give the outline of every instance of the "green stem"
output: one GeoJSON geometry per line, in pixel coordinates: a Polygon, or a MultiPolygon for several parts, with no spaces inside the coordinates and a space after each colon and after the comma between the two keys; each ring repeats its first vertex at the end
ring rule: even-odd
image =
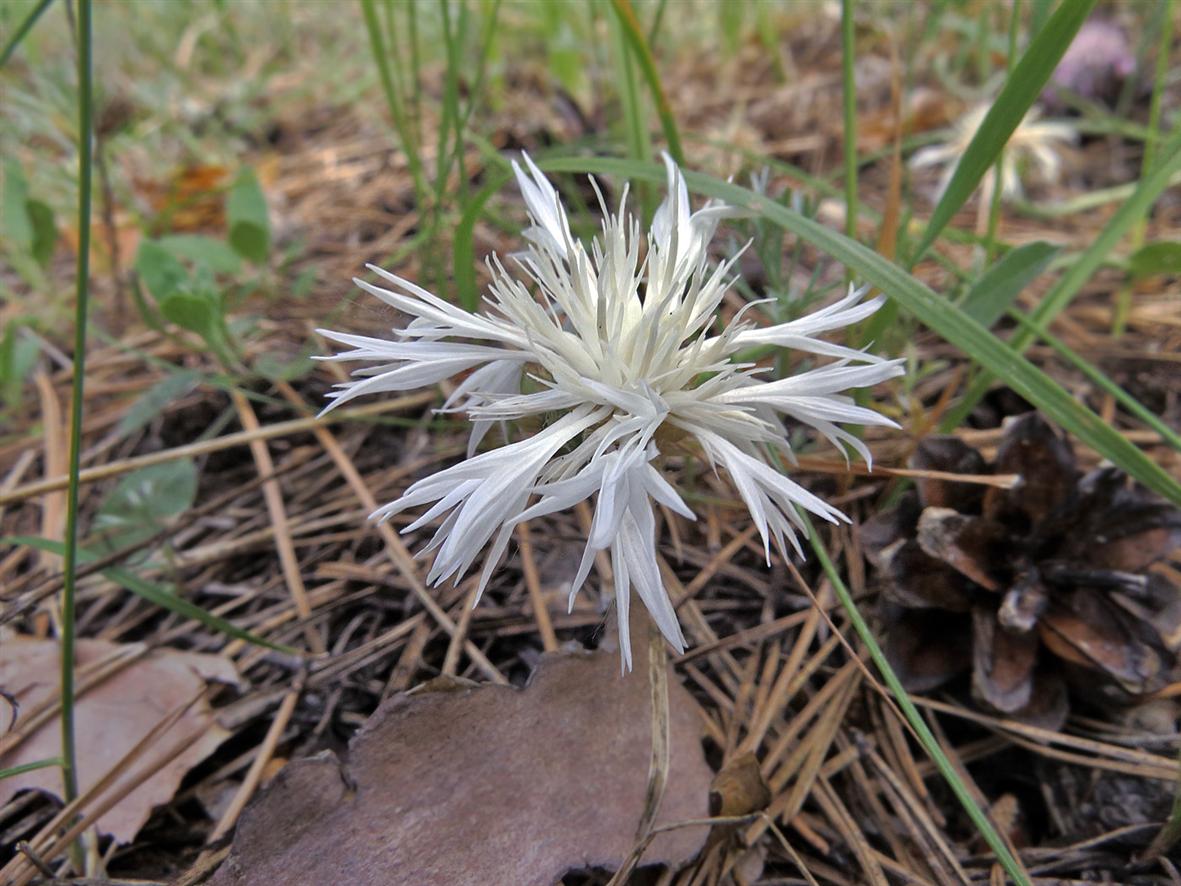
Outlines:
{"type": "Polygon", "coordinates": [[[76,574],[78,563],[78,527],[81,451],[89,291],[90,232],[91,228],[93,55],[91,0],[80,0],[78,26],[79,158],[78,236],[72,396],[70,419],[70,437],[65,538],[63,588],[61,602],[60,675],[62,764],[62,776],[66,803],[71,802],[78,796],[74,703],[76,574]]]}
{"type": "Polygon", "coordinates": [[[842,0],[842,13],[841,20],[844,133],[845,201],[845,231],[849,238],[856,240],[858,212],[858,168],[857,145],[857,101],[855,75],[855,55],[854,0],[842,0]]]}

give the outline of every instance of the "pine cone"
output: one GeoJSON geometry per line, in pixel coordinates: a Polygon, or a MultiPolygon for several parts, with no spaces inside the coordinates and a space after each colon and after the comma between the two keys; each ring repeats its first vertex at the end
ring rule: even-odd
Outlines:
{"type": "Polygon", "coordinates": [[[1055,730],[1066,720],[1069,688],[1077,700],[1128,702],[1162,687],[1177,670],[1177,650],[1181,645],[1181,590],[1150,567],[1181,546],[1181,512],[1107,466],[1081,476],[1069,443],[1034,412],[1007,421],[994,465],[988,466],[979,453],[955,437],[932,437],[921,442],[911,463],[915,468],[960,473],[1017,474],[1020,481],[1010,490],[930,479],[920,480],[895,509],[866,522],[861,533],[869,557],[882,573],[887,625],[885,653],[908,689],[927,692],[970,669],[973,694],[986,708],[1055,730]]]}

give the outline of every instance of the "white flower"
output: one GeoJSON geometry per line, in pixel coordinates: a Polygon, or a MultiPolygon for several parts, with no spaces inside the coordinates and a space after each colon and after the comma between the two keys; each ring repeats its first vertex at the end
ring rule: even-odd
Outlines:
{"type": "Polygon", "coordinates": [[[513,164],[533,224],[525,232],[529,247],[514,258],[532,287],[509,275],[494,257],[486,313],[471,314],[407,281],[370,265],[391,289],[356,280],[356,284],[414,319],[391,340],[320,330],[326,337],[351,349],[324,359],[368,362],[332,394],[329,409],[364,394],[415,389],[472,369],[443,407],[466,412],[474,425],[467,459],[415,483],[399,498],[372,515],[382,521],[406,509],[431,505],[405,532],[442,518],[424,553],[435,552],[429,583],[461,578],[488,547],[478,591],[482,592],[518,523],[595,499],[593,525],[570,593],[571,601],[587,578],[597,552],[610,551],[624,666],[632,666],[627,613],[633,588],[669,642],[680,652],[686,644],[658,568],[654,503],[693,520],[694,514],[658,469],[658,446],[675,439],[690,444],[729,474],[759,529],[769,561],[772,541],[785,557],[789,545],[802,555],[796,533],[805,530],[798,508],[835,523],[845,516],[770,465],[771,449],[791,457],[781,415],[811,426],[836,444],[846,443],[869,461],[870,451],[837,423],[894,427],[892,422],[837,392],[871,385],[901,374],[901,364],[815,337],[866,318],[883,303],[851,288],[846,297],[803,319],[763,328],[739,317],[727,325],[717,317],[735,259],[712,268],[706,252],[717,222],[729,210],[712,203],[693,214],[681,173],[667,156],[668,192],[645,239],[626,209],[626,188],[616,215],[603,208],[602,233],[588,247],[574,238],[558,194],[527,156],[524,170],[513,164]],[[836,360],[786,379],[764,380],[765,370],[732,361],[735,354],[754,345],[773,345],[836,360]],[[480,454],[472,454],[490,424],[529,416],[542,420],[542,431],[480,454]]]}
{"type": "MultiPolygon", "coordinates": [[[[1005,199],[1019,198],[1023,192],[1020,172],[1025,164],[1032,164],[1044,181],[1055,182],[1060,177],[1062,164],[1059,152],[1061,146],[1078,141],[1078,131],[1066,123],[1040,120],[1040,112],[1033,107],[1012,134],[1003,151],[1001,165],[1001,196],[1005,199]]],[[[954,124],[950,140],[946,143],[929,146],[917,151],[909,160],[910,167],[946,166],[938,187],[938,196],[942,196],[950,182],[957,165],[990,109],[986,103],[969,110],[954,124]]],[[[996,181],[996,168],[994,164],[981,179],[983,203],[990,203],[996,181]]]]}

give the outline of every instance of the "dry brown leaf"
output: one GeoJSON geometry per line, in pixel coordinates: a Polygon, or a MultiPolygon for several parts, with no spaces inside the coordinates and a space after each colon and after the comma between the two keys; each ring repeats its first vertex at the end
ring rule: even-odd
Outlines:
{"type": "MultiPolygon", "coordinates": [[[[84,693],[75,706],[79,788],[83,793],[95,784],[167,715],[195,698],[209,680],[236,684],[238,676],[230,660],[219,656],[156,648],[84,693]]],[[[122,843],[130,842],[149,817],[154,807],[170,801],[184,775],[231,734],[216,723],[209,705],[202,698],[143,753],[140,770],[186,735],[200,735],[196,742],[135,789],[96,822],[99,829],[122,843]]],[[[15,696],[21,708],[15,727],[16,731],[40,704],[57,698],[59,673],[59,647],[57,642],[7,637],[0,641],[0,686],[15,696]]],[[[61,747],[59,717],[53,716],[0,759],[0,769],[59,756],[61,747]]],[[[35,789],[61,797],[63,793],[59,769],[51,767],[0,780],[0,807],[20,790],[35,789]]],[[[98,640],[80,640],[77,646],[78,670],[119,653],[133,653],[141,644],[120,644],[98,640]]],[[[134,770],[118,778],[108,790],[118,791],[120,782],[134,776],[134,770]]]]}
{"type": "MultiPolygon", "coordinates": [[[[526,690],[495,685],[398,695],[384,702],[352,742],[344,765],[330,752],[289,763],[241,817],[231,854],[212,881],[213,886],[252,884],[414,884],[505,884],[548,886],[569,869],[620,866],[633,847],[643,807],[650,755],[649,689],[642,670],[621,677],[617,654],[599,653],[546,655],[526,690]]],[[[669,679],[671,770],[656,826],[706,817],[711,775],[703,756],[698,706],[676,679],[669,679]]],[[[681,864],[699,851],[708,833],[704,827],[674,829],[654,839],[643,861],[681,864]]]]}

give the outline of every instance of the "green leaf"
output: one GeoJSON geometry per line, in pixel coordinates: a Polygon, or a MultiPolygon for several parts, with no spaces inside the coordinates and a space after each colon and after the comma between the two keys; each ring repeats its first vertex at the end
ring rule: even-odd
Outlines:
{"type": "Polygon", "coordinates": [[[914,257],[914,262],[924,254],[955,214],[969,198],[1042,91],[1077,32],[1095,4],[1096,0],[1064,0],[1030,43],[1022,57],[1007,78],[1004,86],[957,165],[951,180],[934,210],[914,257]]]}
{"type": "Polygon", "coordinates": [[[3,337],[0,341],[0,396],[7,405],[14,405],[19,402],[22,388],[29,374],[35,365],[39,352],[39,348],[36,342],[20,335],[21,323],[11,322],[7,326],[3,337]]]}
{"type": "MultiPolygon", "coordinates": [[[[145,580],[127,569],[113,567],[101,571],[103,577],[148,601],[185,618],[194,620],[213,630],[233,638],[289,655],[299,656],[303,654],[300,650],[270,641],[241,628],[201,608],[164,587],[145,580]]],[[[11,545],[24,545],[59,555],[64,553],[65,545],[61,542],[33,536],[8,536],[0,539],[0,543],[11,545]]],[[[99,559],[99,554],[79,547],[77,554],[80,563],[91,563],[99,559]]]]}
{"type": "Polygon", "coordinates": [[[272,381],[290,381],[306,376],[312,369],[315,364],[307,353],[293,356],[279,352],[264,352],[254,360],[252,368],[259,375],[272,381]]]}
{"type": "Polygon", "coordinates": [[[124,568],[112,568],[103,571],[104,577],[132,592],[149,602],[189,619],[196,621],[206,627],[233,638],[290,655],[301,656],[300,650],[270,641],[208,612],[202,608],[162,586],[150,582],[124,568]]]}
{"type": "Polygon", "coordinates": [[[235,178],[230,188],[227,201],[227,215],[229,227],[229,243],[237,254],[256,264],[261,264],[266,261],[270,247],[270,232],[269,219],[265,197],[255,174],[250,168],[243,168],[235,178]]]}
{"type": "Polygon", "coordinates": [[[105,545],[111,550],[134,545],[154,535],[165,523],[188,510],[195,502],[198,480],[196,464],[189,458],[149,466],[125,475],[118,483],[100,507],[92,526],[94,531],[102,534],[105,545]]]}
{"type": "Polygon", "coordinates": [[[157,302],[161,303],[180,288],[189,278],[188,271],[172,252],[164,247],[157,241],[146,239],[140,243],[135,262],[135,269],[145,287],[157,302]]]}
{"type": "Polygon", "coordinates": [[[475,270],[474,226],[481,216],[490,197],[501,189],[512,178],[509,172],[490,172],[490,180],[468,203],[456,228],[453,240],[453,271],[458,301],[461,307],[469,311],[475,311],[479,305],[479,294],[475,270]]]}
{"type": "Polygon", "coordinates": [[[0,196],[0,218],[3,236],[17,251],[32,256],[37,263],[44,267],[51,257],[57,236],[52,210],[44,203],[29,197],[27,180],[19,163],[11,159],[5,163],[5,175],[3,192],[0,196]]]}
{"type": "Polygon", "coordinates": [[[1129,273],[1133,278],[1138,279],[1160,275],[1181,276],[1181,242],[1171,242],[1163,241],[1145,245],[1129,257],[1129,273]]]}
{"type": "Polygon", "coordinates": [[[222,241],[208,236],[191,234],[177,234],[159,238],[156,242],[174,256],[202,265],[214,274],[235,274],[241,269],[241,260],[238,255],[232,248],[222,241]]]}
{"type": "Polygon", "coordinates": [[[0,216],[3,220],[3,232],[6,239],[20,251],[31,252],[34,235],[32,222],[27,211],[28,195],[28,187],[22,168],[16,160],[10,159],[5,163],[5,177],[0,216]]]}
{"type": "Polygon", "coordinates": [[[160,414],[169,404],[185,396],[197,387],[203,377],[200,373],[190,370],[179,370],[168,374],[136,399],[122,416],[115,430],[115,439],[121,439],[145,426],[160,414]]]}
{"type": "MultiPolygon", "coordinates": [[[[1040,409],[1046,417],[1106,457],[1130,475],[1173,502],[1181,504],[1181,484],[1120,433],[957,306],[872,250],[802,215],[739,186],[697,173],[684,173],[688,186],[693,192],[720,199],[736,207],[748,209],[791,232],[848,267],[988,371],[1003,377],[1008,385],[1040,409]]],[[[655,165],[626,160],[593,158],[555,158],[538,165],[547,171],[599,173],[659,182],[664,172],[655,165]]]]}
{"type": "Polygon", "coordinates": [[[197,333],[211,343],[217,339],[222,319],[222,304],[220,296],[215,292],[205,289],[193,289],[186,286],[173,292],[160,301],[160,309],[165,318],[180,327],[197,333]]]}
{"type": "Polygon", "coordinates": [[[62,765],[63,760],[59,757],[55,757],[31,762],[7,768],[0,769],[0,780],[17,776],[29,772],[51,767],[62,765]]]}
{"type": "Polygon", "coordinates": [[[980,277],[962,301],[961,306],[966,314],[985,327],[991,327],[1009,308],[1023,289],[1042,273],[1059,249],[1051,244],[1039,241],[1023,245],[1010,251],[980,277]]]}
{"type": "Polygon", "coordinates": [[[26,211],[32,227],[32,241],[30,249],[35,260],[43,267],[47,266],[52,256],[57,238],[57,231],[52,210],[47,204],[37,200],[29,200],[26,204],[26,211]]]}

